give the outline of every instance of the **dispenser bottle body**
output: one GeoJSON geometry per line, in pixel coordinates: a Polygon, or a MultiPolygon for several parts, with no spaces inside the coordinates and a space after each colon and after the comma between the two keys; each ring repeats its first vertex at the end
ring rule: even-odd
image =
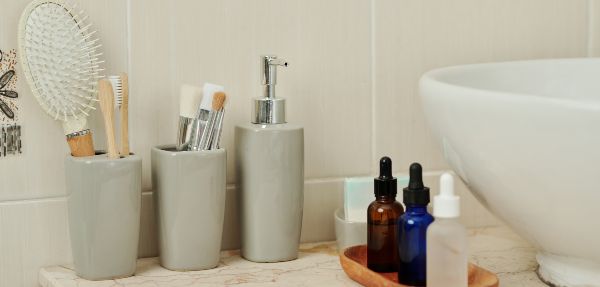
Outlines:
{"type": "Polygon", "coordinates": [[[367,226],[368,230],[367,249],[367,262],[368,268],[377,272],[396,272],[398,264],[397,225],[399,217],[404,213],[402,205],[394,199],[396,197],[380,197],[369,205],[368,210],[367,226]]]}
{"type": "Polygon", "coordinates": [[[448,286],[459,287],[468,287],[467,235],[466,229],[460,224],[456,218],[436,218],[435,222],[430,225],[427,231],[427,286],[434,287],[444,287],[448,286]]]}
{"type": "Polygon", "coordinates": [[[244,258],[256,262],[275,262],[292,260],[297,258],[301,231],[304,194],[304,142],[303,127],[287,124],[248,124],[236,127],[235,131],[236,161],[236,170],[238,189],[240,199],[241,253],[244,258]]]}

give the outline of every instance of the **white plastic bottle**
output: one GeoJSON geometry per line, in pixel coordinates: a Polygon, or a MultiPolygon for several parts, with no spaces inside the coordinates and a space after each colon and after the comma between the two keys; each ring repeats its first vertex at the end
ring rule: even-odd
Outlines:
{"type": "Polygon", "coordinates": [[[428,287],[468,287],[467,230],[457,221],[460,214],[460,206],[459,197],[454,194],[454,184],[452,175],[445,173],[440,177],[440,194],[434,197],[433,204],[433,214],[436,220],[428,226],[427,235],[427,257],[426,264],[427,268],[426,273],[428,287]]]}

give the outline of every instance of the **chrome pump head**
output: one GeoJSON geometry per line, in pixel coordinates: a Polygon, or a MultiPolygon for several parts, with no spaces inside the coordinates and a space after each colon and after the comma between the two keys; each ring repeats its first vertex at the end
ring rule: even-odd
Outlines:
{"type": "Polygon", "coordinates": [[[262,68],[262,83],[264,86],[264,94],[262,98],[255,99],[254,104],[254,113],[252,122],[256,124],[279,124],[286,123],[285,116],[285,99],[281,98],[276,98],[275,89],[277,74],[277,66],[287,67],[288,63],[282,59],[278,59],[277,56],[261,56],[262,68]]]}

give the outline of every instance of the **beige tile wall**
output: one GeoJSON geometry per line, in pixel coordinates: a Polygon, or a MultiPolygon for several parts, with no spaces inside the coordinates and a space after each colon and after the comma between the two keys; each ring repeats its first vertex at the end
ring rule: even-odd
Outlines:
{"type": "MultiPolygon", "coordinates": [[[[15,68],[19,79],[17,87],[20,118],[19,122],[23,128],[23,147],[24,153],[18,157],[0,159],[0,201],[56,197],[65,195],[63,162],[68,150],[60,122],[55,121],[46,114],[38,104],[30,90],[20,65],[15,68]]],[[[107,73],[114,73],[127,69],[127,18],[126,1],[118,0],[95,1],[91,0],[80,0],[73,2],[79,4],[81,9],[85,9],[98,33],[103,45],[102,50],[107,61],[104,67],[107,73]]],[[[0,0],[0,49],[8,50],[17,48],[17,29],[20,16],[30,0],[0,0]]],[[[89,120],[90,126],[94,131],[96,147],[101,148],[105,147],[102,125],[100,119],[99,112],[95,112],[89,120]]]]}
{"type": "Polygon", "coordinates": [[[16,202],[6,202],[0,203],[0,286],[5,287],[21,286],[28,287],[38,286],[37,281],[37,275],[40,267],[71,263],[71,252],[69,242],[67,219],[67,204],[64,198],[51,199],[31,200],[16,202]]]}
{"type": "MultiPolygon", "coordinates": [[[[38,286],[37,275],[41,267],[72,262],[67,221],[67,208],[65,195],[63,160],[68,151],[61,125],[47,116],[37,103],[27,85],[21,67],[17,66],[16,70],[19,80],[17,88],[20,111],[20,123],[23,128],[23,144],[24,154],[18,157],[0,158],[0,287],[13,287],[17,286],[30,287],[38,286]]],[[[86,11],[94,23],[103,44],[103,51],[107,60],[105,67],[107,73],[113,73],[127,69],[127,18],[126,1],[118,0],[75,0],[86,11]]],[[[21,13],[30,0],[0,0],[0,50],[17,49],[17,26],[21,13]]],[[[100,117],[96,116],[90,119],[90,125],[95,131],[100,131],[100,117]]],[[[96,147],[104,148],[102,132],[97,132],[95,136],[96,147]]]]}
{"type": "Polygon", "coordinates": [[[494,1],[468,0],[462,1],[414,0],[407,1],[387,0],[378,0],[374,2],[374,75],[373,79],[374,93],[374,152],[377,157],[387,154],[396,160],[395,170],[404,171],[412,161],[418,161],[431,170],[448,169],[438,148],[431,140],[421,107],[417,83],[423,73],[434,68],[462,64],[525,59],[585,56],[587,51],[587,1],[537,0],[508,0],[494,1]]]}
{"type": "Polygon", "coordinates": [[[588,56],[595,57],[599,57],[600,55],[600,0],[589,0],[589,4],[588,13],[589,17],[588,28],[588,56]]]}
{"type": "MultiPolygon", "coordinates": [[[[428,171],[427,182],[435,191],[439,173],[447,168],[437,146],[430,140],[417,93],[417,80],[423,72],[433,68],[456,64],[536,58],[600,55],[599,0],[327,0],[225,0],[219,1],[197,0],[78,0],[95,23],[103,42],[108,75],[129,70],[131,79],[131,142],[133,150],[144,157],[144,191],[140,257],[157,255],[149,166],[149,147],[174,142],[178,112],[178,88],[183,83],[215,82],[225,85],[230,97],[223,145],[232,152],[233,126],[250,120],[250,99],[260,94],[258,55],[271,52],[285,58],[292,64],[280,73],[278,92],[289,100],[288,120],[305,126],[306,156],[305,212],[302,241],[333,240],[333,210],[342,204],[342,177],[374,174],[379,156],[392,155],[395,172],[405,171],[411,161],[421,161],[428,171]]],[[[19,86],[24,132],[25,154],[18,158],[0,160],[0,286],[36,286],[36,273],[40,266],[65,263],[71,260],[67,230],[63,162],[67,149],[59,124],[47,119],[22,80],[19,86]]],[[[0,48],[16,47],[16,24],[19,14],[29,0],[0,0],[3,15],[0,19],[0,48]]],[[[239,246],[232,156],[230,152],[226,224],[223,241],[224,249],[239,246]]],[[[461,184],[458,189],[463,199],[463,222],[469,226],[482,226],[498,223],[461,184]]],[[[91,120],[97,147],[105,147],[100,118],[97,113],[91,120]]]]}
{"type": "MultiPolygon", "coordinates": [[[[277,1],[185,1],[132,1],[132,36],[131,81],[133,117],[139,120],[133,126],[132,145],[147,158],[150,146],[160,143],[171,143],[175,141],[179,104],[179,86],[184,83],[200,85],[205,82],[219,83],[226,87],[230,100],[228,106],[223,138],[225,149],[233,151],[233,126],[250,121],[251,99],[261,96],[259,56],[263,54],[275,54],[288,59],[290,68],[280,69],[277,93],[288,100],[288,121],[305,126],[306,150],[306,177],[310,179],[365,174],[370,172],[371,141],[370,52],[370,27],[369,2],[360,0],[321,1],[317,0],[277,1]]],[[[234,174],[233,156],[228,156],[228,181],[233,184],[234,174]]],[[[144,164],[145,188],[149,189],[149,161],[144,164]]]]}

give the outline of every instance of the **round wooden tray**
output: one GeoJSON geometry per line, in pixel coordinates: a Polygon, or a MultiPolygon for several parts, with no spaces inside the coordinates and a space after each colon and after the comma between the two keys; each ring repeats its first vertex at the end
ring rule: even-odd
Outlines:
{"type": "MultiPolygon", "coordinates": [[[[409,287],[398,283],[396,272],[388,273],[377,273],[367,268],[367,250],[366,245],[360,245],[347,248],[340,255],[340,262],[345,272],[350,278],[364,286],[371,287],[409,287]]],[[[468,279],[469,283],[469,287],[499,287],[499,281],[496,275],[491,272],[473,264],[469,264],[469,274],[468,279]]]]}

